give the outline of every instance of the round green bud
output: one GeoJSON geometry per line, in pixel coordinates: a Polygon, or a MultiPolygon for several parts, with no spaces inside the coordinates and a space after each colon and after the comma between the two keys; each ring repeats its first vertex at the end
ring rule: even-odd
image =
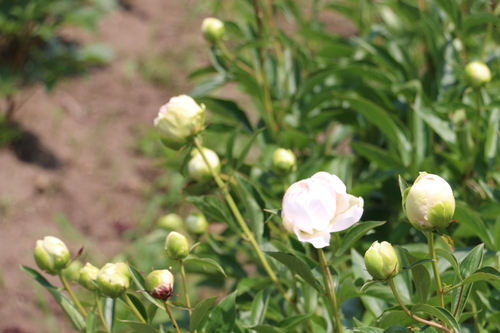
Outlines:
{"type": "Polygon", "coordinates": [[[153,298],[162,300],[166,300],[172,297],[173,293],[174,276],[172,274],[169,270],[165,269],[166,270],[155,270],[148,274],[148,275],[145,279],[145,286],[148,292],[153,298]]]}
{"type": "Polygon", "coordinates": [[[166,253],[169,258],[176,260],[180,260],[186,258],[189,253],[189,244],[187,238],[183,235],[177,232],[170,232],[166,239],[165,246],[166,253]]]}
{"type": "Polygon", "coordinates": [[[201,30],[206,40],[213,44],[215,43],[222,38],[225,32],[225,27],[223,22],[216,18],[205,18],[202,23],[201,30]]]}
{"type": "Polygon", "coordinates": [[[50,236],[46,236],[43,240],[37,240],[36,245],[34,252],[34,256],[36,263],[40,269],[52,275],[57,275],[63,269],[68,265],[70,258],[70,253],[68,249],[64,243],[59,239],[55,237],[50,236]]]}
{"type": "Polygon", "coordinates": [[[296,163],[297,163],[296,158],[292,151],[287,149],[279,148],[274,151],[272,159],[272,168],[276,173],[281,176],[285,176],[295,171],[297,166],[296,163]]]}
{"type": "Polygon", "coordinates": [[[162,216],[158,219],[157,224],[160,228],[168,230],[178,230],[182,229],[183,225],[183,219],[178,215],[173,213],[162,216]]]}
{"type": "Polygon", "coordinates": [[[426,232],[445,228],[451,223],[455,208],[455,201],[451,187],[444,179],[436,175],[420,172],[420,175],[407,193],[405,205],[406,215],[413,226],[417,229],[426,232]]]}
{"type": "Polygon", "coordinates": [[[129,279],[131,279],[131,275],[127,264],[123,262],[119,262],[115,263],[115,268],[118,273],[123,275],[129,279]]]}
{"type": "Polygon", "coordinates": [[[191,96],[184,95],[171,98],[169,102],[161,107],[157,117],[155,118],[154,123],[159,132],[162,143],[167,147],[172,149],[177,150],[187,143],[192,136],[202,131],[204,124],[204,119],[205,105],[198,105],[191,96]]]}
{"type": "Polygon", "coordinates": [[[477,89],[483,86],[488,83],[491,79],[491,74],[490,70],[487,65],[480,61],[474,61],[467,64],[465,68],[466,79],[470,86],[477,89]]]}
{"type": "MultiPolygon", "coordinates": [[[[190,177],[198,182],[205,182],[209,181],[213,178],[209,168],[203,157],[200,152],[196,149],[191,151],[192,158],[188,163],[188,173],[190,177]]],[[[219,172],[221,167],[219,158],[217,154],[213,151],[207,148],[203,148],[203,151],[211,167],[217,172],[219,172]]]]}
{"type": "Polygon", "coordinates": [[[87,289],[92,291],[96,289],[94,282],[97,278],[98,275],[100,271],[100,269],[87,262],[86,264],[80,271],[79,281],[78,281],[80,285],[87,289]]]}
{"type": "Polygon", "coordinates": [[[394,249],[390,243],[384,241],[380,243],[376,240],[366,252],[364,258],[365,263],[367,270],[374,279],[379,280],[386,280],[393,277],[399,273],[399,262],[398,257],[394,249]]]}
{"type": "Polygon", "coordinates": [[[62,270],[62,274],[64,275],[66,279],[73,282],[78,283],[80,275],[80,271],[83,266],[83,265],[80,261],[76,260],[70,263],[67,267],[62,270]]]}
{"type": "Polygon", "coordinates": [[[207,229],[208,227],[208,223],[205,217],[202,213],[196,212],[192,212],[186,219],[186,224],[188,231],[189,231],[195,234],[200,234],[204,233],[207,229]]]}
{"type": "Polygon", "coordinates": [[[97,283],[101,292],[105,295],[112,298],[116,298],[122,295],[128,288],[130,284],[130,279],[126,276],[119,272],[116,265],[111,263],[107,263],[100,271],[97,276],[97,283]]]}

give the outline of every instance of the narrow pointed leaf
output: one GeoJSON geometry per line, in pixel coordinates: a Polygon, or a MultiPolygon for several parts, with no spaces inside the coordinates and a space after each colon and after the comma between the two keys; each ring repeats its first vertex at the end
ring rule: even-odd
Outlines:
{"type": "Polygon", "coordinates": [[[220,273],[226,277],[228,277],[227,276],[223,268],[215,260],[208,258],[200,258],[193,255],[189,255],[182,261],[185,263],[190,264],[194,264],[206,266],[214,268],[220,272],[220,273]]]}
{"type": "Polygon", "coordinates": [[[349,249],[354,246],[355,243],[369,231],[379,226],[383,225],[386,221],[372,221],[368,222],[360,222],[351,227],[342,239],[342,241],[338,249],[335,254],[335,256],[339,256],[349,249]]]}
{"type": "Polygon", "coordinates": [[[457,322],[450,313],[446,309],[439,307],[433,307],[429,305],[425,304],[419,304],[412,307],[411,311],[412,315],[417,313],[422,312],[435,317],[441,320],[445,324],[453,329],[455,333],[460,333],[460,328],[457,322]]]}
{"type": "Polygon", "coordinates": [[[307,283],[319,291],[319,287],[317,282],[308,265],[303,261],[299,258],[293,255],[288,253],[278,252],[266,252],[266,254],[274,258],[279,261],[290,269],[293,273],[298,275],[302,277],[307,283]]]}
{"type": "Polygon", "coordinates": [[[192,313],[190,321],[190,331],[193,332],[197,330],[200,330],[207,318],[209,314],[209,310],[212,306],[215,301],[219,296],[208,298],[198,303],[195,307],[192,313]]]}
{"type": "Polygon", "coordinates": [[[229,333],[233,332],[234,327],[236,318],[236,310],[235,301],[237,290],[236,290],[221,301],[212,311],[207,321],[205,328],[205,333],[229,333]]]}

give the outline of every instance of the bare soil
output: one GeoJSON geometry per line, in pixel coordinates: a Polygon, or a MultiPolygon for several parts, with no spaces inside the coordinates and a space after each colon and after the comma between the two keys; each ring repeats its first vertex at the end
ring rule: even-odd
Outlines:
{"type": "MultiPolygon", "coordinates": [[[[71,330],[50,297],[46,297],[49,309],[44,309],[44,303],[36,300],[48,295],[36,286],[35,282],[19,269],[20,264],[36,267],[32,254],[37,239],[51,234],[64,240],[74,255],[83,244],[99,264],[103,264],[127,245],[120,237],[121,231],[135,225],[140,216],[144,203],[144,191],[151,179],[147,176],[158,171],[154,162],[136,153],[136,144],[141,129],[150,126],[159,109],[171,96],[188,92],[192,88],[187,82],[188,69],[196,67],[196,56],[186,58],[185,52],[206,46],[199,33],[200,15],[193,12],[194,1],[137,0],[128,2],[101,22],[97,35],[87,35],[69,30],[68,34],[82,42],[97,41],[106,43],[114,49],[115,59],[108,67],[92,70],[87,78],[63,80],[52,94],[46,93],[43,87],[32,87],[22,93],[22,107],[15,113],[15,119],[26,135],[12,146],[0,150],[0,333],[38,333],[71,330]],[[162,87],[146,78],[137,64],[149,58],[149,71],[158,76],[165,75],[162,87]],[[72,233],[62,229],[56,221],[66,220],[70,222],[72,233]],[[46,319],[51,311],[56,311],[57,319],[46,319]],[[162,54],[163,59],[151,57],[162,54]]],[[[61,285],[56,279],[50,279],[54,284],[61,285]]]]}

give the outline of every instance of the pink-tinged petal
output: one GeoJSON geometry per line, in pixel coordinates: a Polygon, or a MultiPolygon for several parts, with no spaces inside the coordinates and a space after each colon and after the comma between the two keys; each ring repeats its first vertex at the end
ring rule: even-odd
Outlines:
{"type": "Polygon", "coordinates": [[[330,245],[330,240],[331,238],[330,233],[324,231],[322,232],[315,231],[317,232],[309,234],[302,233],[298,230],[296,229],[295,233],[297,236],[299,241],[312,243],[311,244],[316,248],[322,248],[326,247],[330,245]]]}
{"type": "Polygon", "coordinates": [[[344,212],[338,215],[333,219],[329,228],[328,229],[329,232],[336,232],[344,230],[348,228],[360,220],[363,213],[363,208],[364,202],[361,197],[358,198],[351,195],[348,195],[349,202],[351,207],[344,212]]]}
{"type": "Polygon", "coordinates": [[[349,200],[349,195],[345,194],[337,193],[336,198],[336,214],[339,214],[345,211],[350,207],[349,200]]]}

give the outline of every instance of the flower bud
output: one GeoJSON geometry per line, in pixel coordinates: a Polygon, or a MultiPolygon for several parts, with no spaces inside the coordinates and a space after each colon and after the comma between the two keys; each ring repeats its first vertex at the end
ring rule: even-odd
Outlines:
{"type": "Polygon", "coordinates": [[[223,37],[225,30],[224,23],[218,19],[216,18],[205,18],[202,23],[201,29],[204,36],[206,40],[213,44],[223,37]]]}
{"type": "Polygon", "coordinates": [[[34,256],[36,263],[40,269],[52,275],[58,274],[62,269],[66,267],[70,259],[70,253],[68,249],[64,243],[59,239],[55,237],[50,236],[46,236],[43,240],[37,240],[34,252],[34,256]]]}
{"type": "Polygon", "coordinates": [[[190,137],[200,132],[203,128],[205,107],[202,103],[200,107],[190,96],[184,95],[171,98],[169,102],[161,107],[157,117],[154,119],[154,124],[159,131],[162,143],[167,147],[177,150],[187,143],[190,137]]]}
{"type": "Polygon", "coordinates": [[[111,263],[107,263],[100,271],[97,276],[97,283],[101,292],[105,295],[112,298],[116,298],[122,295],[126,291],[130,284],[130,278],[119,272],[123,269],[111,263]]]}
{"type": "Polygon", "coordinates": [[[189,231],[195,234],[200,234],[204,233],[207,229],[208,225],[208,223],[204,215],[195,211],[188,216],[186,220],[186,224],[188,231],[189,231]]]}
{"type": "Polygon", "coordinates": [[[148,292],[153,298],[162,300],[166,300],[172,297],[173,293],[174,276],[172,274],[169,270],[165,269],[166,270],[155,270],[148,274],[148,275],[145,279],[145,286],[148,292]]]}
{"type": "Polygon", "coordinates": [[[62,270],[62,272],[66,279],[73,282],[77,283],[79,280],[80,275],[80,271],[83,265],[80,261],[76,260],[72,262],[67,266],[67,267],[62,270]]]}
{"type": "Polygon", "coordinates": [[[376,240],[366,252],[364,258],[365,263],[367,270],[374,279],[379,280],[386,280],[398,274],[399,272],[399,262],[398,257],[394,249],[391,244],[385,241],[380,243],[376,240]]]}
{"type": "Polygon", "coordinates": [[[177,232],[170,232],[166,239],[165,246],[166,253],[169,258],[176,260],[180,260],[186,258],[189,253],[189,244],[187,238],[183,235],[177,232]]]}
{"type": "Polygon", "coordinates": [[[281,176],[285,176],[295,171],[296,169],[296,158],[292,151],[287,149],[279,148],[274,151],[272,161],[272,168],[277,174],[281,176]]]}
{"type": "MultiPolygon", "coordinates": [[[[188,164],[188,172],[190,177],[195,180],[199,182],[206,182],[212,179],[212,175],[207,164],[198,150],[194,149],[191,153],[192,157],[188,164]]],[[[220,161],[218,155],[213,151],[207,148],[203,148],[203,151],[211,167],[216,171],[220,171],[220,161]]]]}
{"type": "Polygon", "coordinates": [[[406,215],[413,226],[417,229],[423,231],[429,231],[446,228],[450,223],[454,213],[455,207],[455,201],[451,187],[444,179],[436,175],[420,172],[420,174],[411,188],[407,189],[407,195],[403,199],[406,215]]]}
{"type": "Polygon", "coordinates": [[[100,271],[100,269],[87,262],[85,266],[80,270],[79,284],[83,286],[85,288],[92,291],[96,289],[96,287],[93,281],[95,281],[100,271]]]}
{"type": "Polygon", "coordinates": [[[480,61],[474,61],[467,64],[465,68],[465,72],[466,78],[470,86],[474,88],[479,88],[483,86],[491,80],[491,74],[490,70],[487,65],[480,61]]]}
{"type": "Polygon", "coordinates": [[[183,219],[178,215],[173,213],[162,216],[158,219],[157,223],[158,227],[168,230],[178,230],[182,229],[183,225],[183,219]]]}
{"type": "Polygon", "coordinates": [[[131,275],[127,264],[123,262],[118,262],[116,263],[115,264],[115,268],[117,272],[118,273],[123,275],[129,279],[131,279],[131,275]]]}

